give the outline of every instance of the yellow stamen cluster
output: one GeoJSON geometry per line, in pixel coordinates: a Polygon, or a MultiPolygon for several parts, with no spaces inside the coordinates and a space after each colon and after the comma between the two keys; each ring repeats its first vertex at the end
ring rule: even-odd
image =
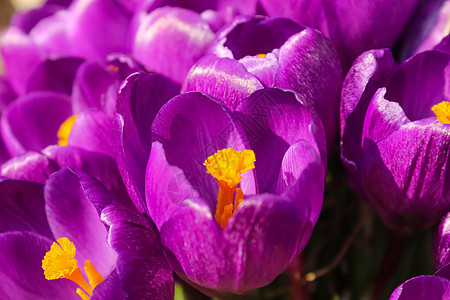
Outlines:
{"type": "Polygon", "coordinates": [[[214,155],[208,157],[204,163],[206,167],[206,172],[214,177],[219,186],[219,188],[215,218],[222,228],[226,227],[227,222],[236,210],[239,205],[243,200],[243,193],[241,189],[236,187],[242,179],[241,174],[244,174],[245,172],[254,168],[255,156],[254,152],[250,150],[237,151],[231,148],[218,150],[214,155]]]}
{"type": "Polygon", "coordinates": [[[75,259],[76,249],[73,243],[67,238],[64,237],[59,239],[52,244],[50,249],[46,254],[42,262],[42,267],[44,271],[44,277],[48,280],[62,279],[60,278],[68,279],[76,283],[81,288],[77,288],[76,292],[82,300],[89,300],[93,290],[96,286],[104,280],[103,276],[97,271],[89,260],[86,260],[84,264],[84,268],[89,281],[88,284],[82,275],[81,270],[78,266],[78,261],[75,259]]]}
{"type": "Polygon", "coordinates": [[[257,54],[256,56],[258,57],[265,58],[266,54],[257,54]]]}
{"type": "Polygon", "coordinates": [[[57,133],[58,141],[58,145],[63,146],[69,145],[68,144],[68,139],[71,132],[73,126],[76,120],[79,115],[75,114],[70,117],[63,122],[60,127],[57,133]]]}
{"type": "Polygon", "coordinates": [[[443,101],[436,105],[435,105],[431,108],[432,110],[436,115],[438,121],[444,124],[450,124],[450,102],[446,101],[443,101]]]}
{"type": "Polygon", "coordinates": [[[42,267],[44,270],[44,275],[47,280],[59,279],[60,278],[65,278],[71,275],[78,267],[78,261],[74,258],[76,253],[76,249],[73,243],[69,239],[65,238],[61,238],[56,241],[58,242],[52,244],[50,251],[47,252],[42,262],[42,267]]]}

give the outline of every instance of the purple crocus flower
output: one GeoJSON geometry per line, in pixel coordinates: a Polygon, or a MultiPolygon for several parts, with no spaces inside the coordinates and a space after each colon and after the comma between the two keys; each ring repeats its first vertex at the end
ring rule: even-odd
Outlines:
{"type": "Polygon", "coordinates": [[[68,8],[49,4],[38,10],[33,14],[24,15],[19,18],[2,34],[1,43],[1,51],[5,67],[5,72],[15,91],[19,94],[25,93],[25,84],[32,70],[42,61],[50,57],[74,56],[101,61],[105,60],[107,55],[114,52],[129,53],[127,41],[128,27],[132,15],[117,2],[106,0],[74,0],[68,8]]]}
{"type": "Polygon", "coordinates": [[[182,91],[200,91],[222,100],[233,112],[243,99],[259,89],[266,87],[276,87],[293,91],[304,105],[318,113],[318,122],[323,122],[325,129],[328,144],[331,150],[337,133],[337,115],[339,96],[342,80],[342,73],[337,54],[330,41],[314,29],[306,28],[288,19],[282,18],[257,17],[239,17],[219,32],[213,45],[209,50],[211,54],[201,59],[190,71],[183,86],[182,91]]]}
{"type": "Polygon", "coordinates": [[[450,62],[450,56],[443,52],[434,50],[418,54],[399,66],[395,62],[389,49],[366,51],[355,61],[344,82],[341,97],[341,157],[349,173],[351,186],[366,196],[389,226],[397,229],[404,226],[424,227],[441,217],[450,209],[449,186],[447,179],[447,165],[450,148],[450,129],[446,119],[449,96],[447,88],[448,84],[447,67],[450,62]]]}
{"type": "Polygon", "coordinates": [[[37,183],[4,179],[0,183],[0,193],[2,194],[0,226],[0,249],[1,275],[0,289],[3,299],[81,299],[125,299],[173,299],[173,275],[165,260],[156,229],[151,223],[122,200],[118,201],[107,191],[103,185],[92,177],[75,169],[64,168],[50,176],[45,186],[37,183]],[[100,213],[107,226],[100,220],[100,213]],[[89,283],[84,279],[89,276],[89,283]],[[83,262],[85,269],[81,271],[83,262]]]}
{"type": "Polygon", "coordinates": [[[380,0],[357,2],[346,0],[331,0],[323,1],[317,0],[283,1],[261,0],[248,0],[247,2],[255,4],[259,3],[267,15],[275,17],[286,17],[306,26],[316,28],[332,40],[338,50],[343,65],[346,70],[358,55],[366,50],[393,46],[401,34],[417,7],[419,0],[380,0]]]}
{"type": "MultiPolygon", "coordinates": [[[[206,293],[243,293],[267,284],[284,271],[290,262],[305,246],[320,213],[323,195],[325,166],[320,154],[325,147],[323,128],[315,123],[309,111],[299,102],[294,93],[266,87],[241,100],[234,113],[221,101],[201,93],[191,92],[174,97],[161,108],[153,121],[151,135],[137,135],[139,129],[146,129],[147,119],[131,118],[135,105],[128,105],[118,116],[117,152],[124,153],[125,157],[141,157],[148,160],[145,176],[145,202],[134,202],[139,210],[150,215],[160,232],[162,241],[172,266],[180,277],[206,293]],[[147,149],[151,148],[149,158],[144,151],[134,152],[132,147],[136,144],[146,145],[147,149]],[[124,139],[126,135],[137,137],[131,142],[124,139]]],[[[140,99],[151,97],[140,93],[129,93],[146,82],[146,75],[135,74],[129,77],[122,87],[118,98],[131,103],[144,103],[150,112],[154,103],[140,99]]],[[[129,159],[120,159],[118,163],[125,183],[133,186],[128,191],[141,191],[136,179],[142,175],[142,166],[129,159]]]]}
{"type": "Polygon", "coordinates": [[[144,68],[132,59],[124,55],[110,55],[105,63],[101,63],[89,61],[84,62],[78,58],[69,57],[45,60],[36,67],[28,79],[26,87],[26,94],[20,96],[8,106],[2,114],[1,126],[2,136],[6,148],[11,156],[19,155],[29,151],[38,151],[49,145],[60,143],[67,144],[114,156],[112,143],[111,126],[112,119],[115,109],[116,92],[121,81],[131,73],[144,68]]]}

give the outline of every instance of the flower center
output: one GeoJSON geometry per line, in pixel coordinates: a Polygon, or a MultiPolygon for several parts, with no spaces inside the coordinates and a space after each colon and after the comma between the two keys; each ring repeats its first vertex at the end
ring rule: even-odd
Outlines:
{"type": "Polygon", "coordinates": [[[93,290],[96,286],[104,280],[103,276],[96,270],[91,261],[86,260],[84,264],[84,269],[88,278],[89,282],[88,284],[81,273],[81,270],[78,266],[78,262],[75,258],[76,249],[73,243],[67,238],[64,237],[59,239],[51,245],[51,247],[44,257],[42,263],[42,268],[44,271],[44,275],[47,280],[51,280],[63,278],[68,279],[76,283],[81,288],[77,288],[76,292],[82,300],[89,300],[93,290]]]}
{"type": "Polygon", "coordinates": [[[205,160],[206,172],[214,177],[219,186],[215,218],[221,227],[225,228],[227,222],[236,210],[239,205],[243,200],[243,192],[240,188],[236,188],[242,179],[241,174],[244,174],[245,172],[254,168],[255,156],[254,152],[250,150],[237,151],[231,148],[218,150],[214,155],[210,156],[205,160]],[[235,199],[233,200],[234,193],[236,193],[235,199]]]}
{"type": "Polygon", "coordinates": [[[63,146],[69,145],[68,144],[68,139],[71,132],[73,126],[76,120],[79,115],[75,114],[70,117],[63,122],[60,127],[57,133],[58,141],[58,145],[63,146]]]}
{"type": "Polygon", "coordinates": [[[435,105],[431,108],[432,110],[436,115],[438,121],[444,124],[450,124],[450,102],[446,101],[443,101],[436,105],[435,105]]]}
{"type": "Polygon", "coordinates": [[[258,57],[265,58],[266,54],[257,54],[256,56],[258,57]]]}

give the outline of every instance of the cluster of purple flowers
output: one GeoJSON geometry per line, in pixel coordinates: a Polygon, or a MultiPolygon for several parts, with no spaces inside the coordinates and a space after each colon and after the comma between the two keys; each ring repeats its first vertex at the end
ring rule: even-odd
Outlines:
{"type": "Polygon", "coordinates": [[[266,286],[283,273],[307,245],[322,209],[328,162],[334,155],[340,137],[340,155],[349,177],[350,187],[368,201],[391,230],[404,232],[432,226],[447,214],[439,228],[433,247],[438,273],[414,278],[397,287],[390,299],[448,299],[450,295],[450,164],[450,73],[449,1],[439,0],[306,1],[237,0],[47,0],[40,8],[15,14],[0,38],[0,49],[5,73],[0,79],[0,299],[173,299],[175,281],[181,281],[212,297],[227,298],[266,286]]]}

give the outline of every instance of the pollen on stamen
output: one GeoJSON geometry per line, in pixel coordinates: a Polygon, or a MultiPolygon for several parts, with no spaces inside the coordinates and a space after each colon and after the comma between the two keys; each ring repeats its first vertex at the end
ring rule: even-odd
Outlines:
{"type": "Polygon", "coordinates": [[[204,163],[207,169],[206,172],[212,175],[216,180],[226,182],[231,187],[235,187],[242,179],[241,173],[242,174],[249,170],[254,168],[255,156],[254,152],[250,150],[237,151],[231,148],[219,150],[213,155],[208,157],[204,163]]]}
{"type": "Polygon", "coordinates": [[[79,115],[75,114],[70,117],[63,122],[60,127],[57,133],[58,141],[58,145],[63,146],[69,145],[68,144],[68,139],[71,132],[73,126],[76,120],[79,115]]]}
{"type": "Polygon", "coordinates": [[[257,54],[256,56],[261,58],[265,58],[266,54],[257,54]]]}
{"type": "Polygon", "coordinates": [[[50,250],[46,254],[42,262],[42,267],[44,271],[44,275],[47,280],[52,280],[62,278],[66,278],[70,276],[78,267],[78,262],[75,258],[76,249],[73,243],[69,239],[65,238],[58,238],[57,243],[53,243],[50,250]]]}
{"type": "Polygon", "coordinates": [[[434,112],[436,116],[438,121],[444,124],[450,124],[450,102],[446,101],[443,101],[438,104],[435,105],[431,108],[433,112],[434,112]]]}

